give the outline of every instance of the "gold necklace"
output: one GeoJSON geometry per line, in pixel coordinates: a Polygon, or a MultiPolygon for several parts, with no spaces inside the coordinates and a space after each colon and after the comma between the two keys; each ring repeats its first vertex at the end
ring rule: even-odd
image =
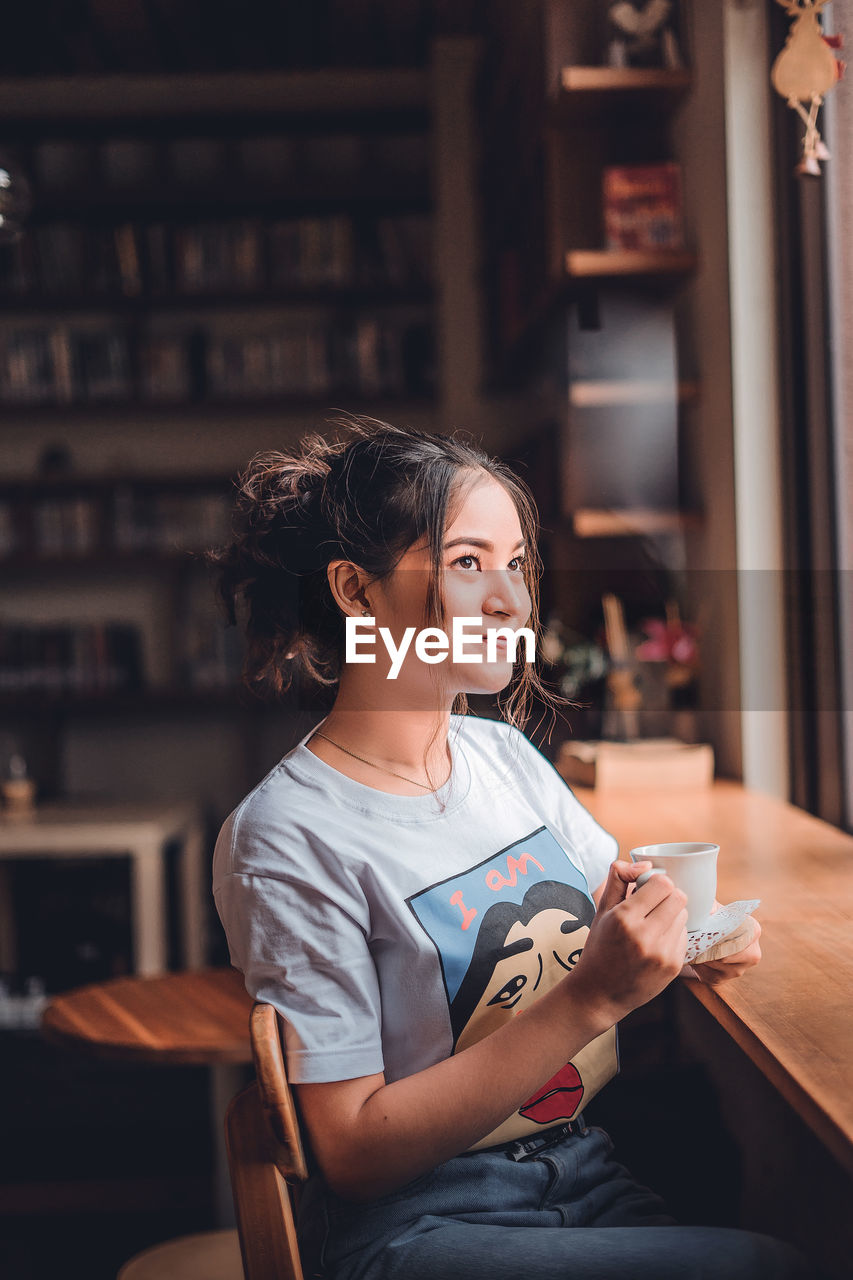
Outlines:
{"type": "Polygon", "coordinates": [[[416,785],[432,793],[434,789],[428,785],[416,780],[411,779],[376,763],[344,747],[319,731],[315,731],[312,737],[320,737],[328,741],[338,749],[352,757],[377,769],[403,780],[412,785],[416,785]]]}

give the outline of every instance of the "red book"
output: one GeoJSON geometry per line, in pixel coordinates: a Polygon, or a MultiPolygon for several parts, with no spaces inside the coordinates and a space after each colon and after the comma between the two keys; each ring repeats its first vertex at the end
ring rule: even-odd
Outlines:
{"type": "Polygon", "coordinates": [[[683,210],[680,166],[674,163],[652,165],[632,165],[605,168],[603,178],[603,199],[606,246],[612,250],[659,250],[683,248],[683,210]]]}

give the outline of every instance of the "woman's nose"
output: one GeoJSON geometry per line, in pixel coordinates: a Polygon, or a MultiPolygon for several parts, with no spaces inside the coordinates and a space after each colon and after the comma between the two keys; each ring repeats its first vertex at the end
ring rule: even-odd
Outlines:
{"type": "Polygon", "coordinates": [[[523,579],[518,572],[494,570],[483,573],[483,594],[482,609],[485,614],[500,614],[509,617],[520,615],[526,616],[529,611],[530,597],[523,579]]]}

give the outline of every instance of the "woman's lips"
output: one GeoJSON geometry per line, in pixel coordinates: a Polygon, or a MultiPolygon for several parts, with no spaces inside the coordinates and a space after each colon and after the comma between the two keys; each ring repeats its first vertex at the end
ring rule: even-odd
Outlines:
{"type": "Polygon", "coordinates": [[[540,1124],[554,1124],[561,1120],[570,1120],[576,1113],[581,1103],[584,1089],[580,1075],[572,1063],[568,1063],[519,1108],[519,1113],[526,1118],[540,1124]]]}

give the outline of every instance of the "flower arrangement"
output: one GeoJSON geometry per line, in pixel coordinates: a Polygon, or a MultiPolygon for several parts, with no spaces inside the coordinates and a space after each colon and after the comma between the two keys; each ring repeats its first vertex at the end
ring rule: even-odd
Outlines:
{"type": "Polygon", "coordinates": [[[699,666],[698,628],[681,620],[677,605],[670,602],[667,606],[666,619],[652,618],[646,619],[640,624],[646,638],[634,649],[636,660],[641,663],[666,663],[665,681],[670,691],[671,704],[675,707],[690,705],[695,696],[699,666]]]}
{"type": "Polygon", "coordinates": [[[561,694],[569,700],[603,712],[602,736],[633,739],[644,733],[672,733],[671,713],[686,712],[697,705],[699,667],[699,628],[682,620],[677,604],[668,602],[665,617],[647,617],[629,632],[625,625],[621,602],[613,595],[603,597],[606,639],[600,643],[569,629],[555,613],[548,618],[539,651],[561,694]]]}

